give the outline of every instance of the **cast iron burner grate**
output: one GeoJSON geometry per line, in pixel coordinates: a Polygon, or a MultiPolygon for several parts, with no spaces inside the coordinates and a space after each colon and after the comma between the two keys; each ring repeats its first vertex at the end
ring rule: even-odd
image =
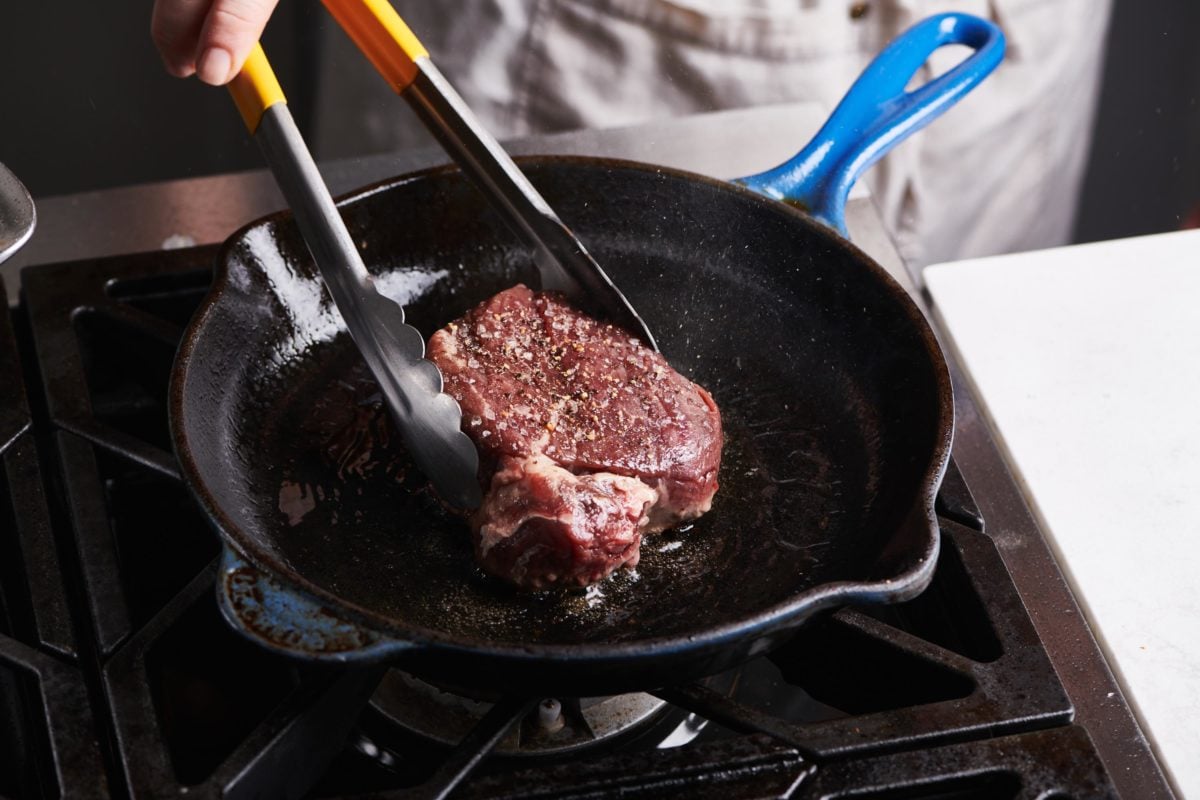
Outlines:
{"type": "MultiPolygon", "coordinates": [[[[213,247],[42,266],[24,272],[24,311],[45,394],[45,419],[35,426],[62,479],[47,484],[65,511],[59,545],[80,588],[74,605],[85,672],[90,681],[113,795],[136,797],[442,797],[489,797],[708,796],[906,798],[1116,796],[1085,730],[1071,724],[1072,708],[965,485],[952,468],[939,502],[944,545],[934,584],[922,597],[900,606],[865,610],[846,609],[817,620],[775,653],[697,685],[658,690],[666,708],[598,749],[551,758],[487,757],[493,746],[528,716],[536,698],[499,701],[455,749],[401,729],[368,701],[383,673],[301,666],[246,644],[220,620],[212,587],[218,544],[180,482],[167,437],[166,381],[176,343],[209,284],[213,247]]],[[[78,738],[56,734],[62,714],[86,712],[76,667],[76,698],[52,697],[33,714],[42,738],[25,751],[65,752],[78,738]]],[[[77,771],[26,796],[104,796],[77,771]]],[[[30,584],[24,607],[51,608],[30,584]]],[[[71,671],[70,653],[40,656],[71,671]]],[[[39,519],[23,508],[7,514],[22,521],[39,519]]],[[[6,719],[0,699],[1,736],[16,728],[6,719]]],[[[0,638],[0,664],[8,664],[8,641],[0,638]]]]}
{"type": "Polygon", "coordinates": [[[27,401],[18,355],[17,342],[6,307],[0,315],[0,798],[109,797],[101,755],[72,625],[57,546],[52,529],[30,407],[27,401]]]}

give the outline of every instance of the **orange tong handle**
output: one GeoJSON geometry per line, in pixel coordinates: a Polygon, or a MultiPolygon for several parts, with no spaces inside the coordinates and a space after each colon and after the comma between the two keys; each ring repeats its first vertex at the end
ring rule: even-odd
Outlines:
{"type": "Polygon", "coordinates": [[[253,135],[257,130],[263,114],[271,105],[287,102],[282,90],[260,44],[256,42],[241,71],[230,82],[228,88],[248,130],[253,135]]]}
{"type": "Polygon", "coordinates": [[[428,56],[428,52],[387,0],[322,0],[324,6],[397,93],[403,92],[415,79],[418,71],[415,59],[428,56]]]}

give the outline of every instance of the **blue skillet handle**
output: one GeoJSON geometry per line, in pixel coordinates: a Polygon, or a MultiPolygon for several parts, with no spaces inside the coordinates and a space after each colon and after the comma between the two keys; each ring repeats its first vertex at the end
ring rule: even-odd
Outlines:
{"type": "Polygon", "coordinates": [[[989,21],[967,14],[949,13],[926,18],[895,39],[870,63],[811,142],[792,159],[773,169],[734,181],[769,197],[798,205],[818,219],[846,236],[844,213],[850,189],[859,176],[906,137],[928,124],[971,90],[996,68],[1004,56],[1005,40],[1002,31],[989,21]],[[948,44],[962,44],[976,51],[948,72],[909,93],[904,88],[935,50],[948,44]]]}

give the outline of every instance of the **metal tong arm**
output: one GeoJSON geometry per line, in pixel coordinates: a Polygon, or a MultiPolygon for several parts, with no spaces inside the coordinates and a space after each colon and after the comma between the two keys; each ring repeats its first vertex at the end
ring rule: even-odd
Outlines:
{"type": "Polygon", "coordinates": [[[481,495],[477,478],[478,454],[472,441],[461,431],[461,411],[454,400],[442,392],[442,377],[436,366],[424,358],[424,342],[419,332],[405,323],[403,307],[379,293],[290,114],[283,93],[260,46],[256,45],[241,73],[230,83],[230,91],[247,126],[259,145],[290,207],[323,279],[354,340],[381,389],[411,455],[445,501],[466,509],[478,507],[481,495]]]}
{"type": "Polygon", "coordinates": [[[595,311],[642,339],[650,348],[657,349],[653,336],[634,308],[475,115],[432,62],[427,51],[387,0],[322,0],[326,8],[394,90],[406,99],[425,125],[464,172],[485,194],[513,232],[534,251],[542,289],[560,291],[582,307],[595,311]]]}

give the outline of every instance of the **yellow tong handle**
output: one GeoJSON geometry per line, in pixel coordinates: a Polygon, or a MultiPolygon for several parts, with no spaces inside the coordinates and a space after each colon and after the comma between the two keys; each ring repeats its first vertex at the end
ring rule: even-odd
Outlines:
{"type": "Polygon", "coordinates": [[[324,6],[397,93],[403,92],[414,80],[418,71],[416,59],[429,56],[427,51],[387,0],[322,0],[324,6]]]}
{"type": "MultiPolygon", "coordinates": [[[[323,0],[325,7],[397,93],[403,92],[414,80],[418,71],[415,60],[429,54],[387,0],[323,0]]],[[[239,74],[230,82],[229,90],[248,130],[254,135],[267,108],[286,99],[260,44],[256,43],[239,74]]]]}
{"type": "Polygon", "coordinates": [[[264,113],[270,107],[278,103],[286,103],[286,98],[260,44],[256,42],[242,69],[229,84],[229,91],[251,135],[255,134],[264,113]]]}

